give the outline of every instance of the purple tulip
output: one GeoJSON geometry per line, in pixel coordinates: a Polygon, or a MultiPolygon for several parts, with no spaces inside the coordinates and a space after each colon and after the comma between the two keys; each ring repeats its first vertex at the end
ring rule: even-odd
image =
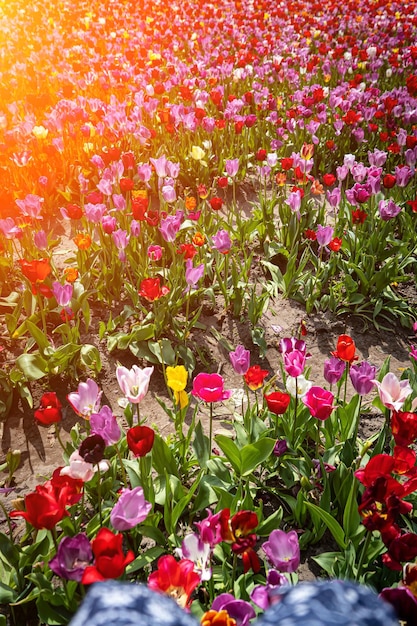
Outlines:
{"type": "Polygon", "coordinates": [[[92,434],[99,434],[105,441],[107,446],[117,443],[120,439],[121,431],[116,419],[109,407],[104,405],[98,413],[93,413],[90,418],[90,426],[92,434]]]}
{"type": "Polygon", "coordinates": [[[126,231],[122,229],[118,229],[112,233],[112,237],[115,245],[118,250],[124,250],[127,246],[129,241],[129,237],[128,236],[127,231],[126,231]]]}
{"type": "Polygon", "coordinates": [[[89,222],[97,224],[100,223],[107,210],[106,206],[104,204],[100,204],[86,203],[84,207],[85,216],[89,222]]]}
{"type": "Polygon", "coordinates": [[[288,445],[286,439],[278,439],[275,444],[275,445],[273,449],[273,455],[277,457],[280,457],[284,455],[288,450],[288,445]]]}
{"type": "Polygon", "coordinates": [[[395,168],[396,184],[400,187],[406,187],[412,178],[413,176],[413,170],[406,166],[401,167],[397,166],[395,168]]]}
{"type": "Polygon", "coordinates": [[[375,386],[374,380],[376,375],[376,367],[371,365],[368,362],[364,361],[362,363],[351,366],[349,373],[352,384],[357,393],[362,396],[368,394],[375,386]]]}
{"type": "Polygon", "coordinates": [[[150,165],[148,164],[144,164],[139,166],[138,166],[137,170],[139,179],[143,182],[147,183],[150,179],[152,174],[152,169],[150,165]]]}
{"type": "Polygon", "coordinates": [[[201,264],[196,267],[193,267],[193,262],[191,259],[187,259],[186,263],[186,267],[185,278],[188,286],[188,290],[196,288],[197,283],[200,281],[204,274],[204,270],[205,268],[204,264],[201,264]]]}
{"type": "Polygon", "coordinates": [[[67,307],[71,302],[72,297],[73,293],[73,285],[69,284],[62,285],[59,282],[55,281],[52,286],[53,293],[58,305],[62,307],[67,307]]]}
{"type": "Polygon", "coordinates": [[[229,358],[235,372],[240,375],[244,375],[248,371],[250,364],[250,351],[246,349],[242,345],[238,345],[235,350],[229,353],[229,358]]]}
{"type": "Polygon", "coordinates": [[[274,600],[277,601],[276,595],[278,590],[283,586],[289,584],[288,580],[284,575],[273,569],[268,572],[266,583],[266,585],[259,585],[254,588],[250,595],[252,601],[263,610],[265,610],[274,603],[274,600]]]}
{"type": "Polygon", "coordinates": [[[30,217],[34,219],[42,219],[41,213],[42,207],[42,203],[44,202],[44,198],[33,194],[29,194],[22,200],[17,199],[15,202],[19,208],[22,215],[30,217]]]}
{"type": "Polygon", "coordinates": [[[40,230],[35,233],[34,238],[34,243],[36,247],[40,250],[45,250],[48,246],[46,234],[44,230],[40,230]]]}
{"type": "Polygon", "coordinates": [[[87,379],[87,381],[79,383],[77,392],[72,392],[68,394],[67,398],[72,407],[77,414],[87,419],[89,418],[91,414],[98,411],[100,407],[100,401],[102,393],[97,384],[93,379],[87,379]]]}
{"type": "Polygon", "coordinates": [[[380,167],[382,167],[385,163],[387,159],[387,152],[375,148],[373,152],[368,151],[368,160],[371,166],[380,167]]]}
{"type": "Polygon", "coordinates": [[[171,185],[166,185],[162,186],[162,194],[163,198],[167,203],[171,203],[175,202],[177,198],[175,188],[171,185]]]}
{"type": "Polygon", "coordinates": [[[141,232],[141,225],[140,221],[132,219],[130,226],[130,233],[132,237],[139,237],[139,236],[141,232]]]}
{"type": "Polygon", "coordinates": [[[272,531],[267,542],[261,546],[269,560],[275,568],[282,572],[291,573],[295,572],[300,563],[300,551],[297,533],[293,530],[288,533],[278,529],[272,531]]]}
{"type": "Polygon", "coordinates": [[[237,626],[247,626],[250,620],[255,617],[255,612],[252,606],[247,601],[236,599],[232,594],[224,593],[216,597],[212,604],[212,610],[217,611],[226,610],[229,616],[236,621],[237,626]]]}
{"type": "Polygon", "coordinates": [[[378,205],[378,209],[380,217],[383,221],[388,221],[396,217],[401,211],[401,207],[395,204],[393,200],[389,199],[390,200],[381,200],[378,205]]]}
{"type": "Polygon", "coordinates": [[[301,195],[299,190],[295,191],[293,191],[288,194],[288,198],[284,201],[289,207],[292,212],[296,214],[298,220],[302,219],[301,218],[300,210],[301,206],[301,195]]]}
{"type": "Polygon", "coordinates": [[[333,238],[334,228],[330,226],[325,226],[317,225],[317,241],[320,248],[327,246],[333,238]]]}
{"type": "Polygon", "coordinates": [[[49,566],[52,571],[59,576],[67,580],[73,580],[81,582],[85,568],[90,565],[93,560],[93,554],[90,542],[85,533],[81,533],[73,537],[66,536],[60,541],[57,552],[54,558],[49,562],[49,566]]]}
{"type": "Polygon", "coordinates": [[[175,215],[168,215],[165,219],[161,220],[160,228],[159,229],[164,240],[168,242],[172,242],[174,241],[181,226],[184,214],[183,211],[177,211],[175,215]]]}
{"type": "MultiPolygon", "coordinates": [[[[157,175],[160,178],[164,178],[168,175],[166,167],[167,165],[167,159],[164,154],[162,156],[156,159],[154,158],[150,158],[151,163],[153,164],[157,175]]],[[[143,165],[142,168],[144,167],[143,165]]],[[[138,170],[139,172],[139,167],[138,170]]]]}
{"type": "Polygon", "coordinates": [[[228,231],[224,230],[219,230],[216,235],[212,237],[213,244],[216,250],[222,254],[226,254],[229,252],[232,245],[231,239],[228,231]]]}
{"type": "Polygon", "coordinates": [[[342,377],[345,370],[346,364],[345,362],[337,358],[332,356],[324,362],[324,377],[326,381],[330,384],[338,383],[342,377]]]}
{"type": "Polygon", "coordinates": [[[106,234],[110,234],[114,232],[116,230],[117,224],[116,218],[112,216],[108,215],[104,215],[101,221],[101,223],[103,230],[106,234]]]}
{"type": "Polygon", "coordinates": [[[152,504],[146,501],[144,497],[143,487],[139,486],[131,490],[127,489],[123,489],[119,499],[111,511],[110,518],[111,523],[116,530],[123,531],[131,529],[144,521],[152,508],[152,504]]]}
{"type": "Polygon", "coordinates": [[[125,197],[121,194],[113,194],[112,197],[113,203],[115,208],[120,211],[124,211],[126,208],[126,202],[125,197]]]}
{"type": "Polygon", "coordinates": [[[341,201],[341,190],[337,187],[336,187],[332,190],[328,190],[326,193],[327,199],[329,203],[332,208],[337,208],[339,205],[341,201]]]}
{"type": "Polygon", "coordinates": [[[238,158],[230,160],[226,160],[225,164],[225,168],[226,172],[229,176],[233,178],[237,174],[239,167],[239,160],[238,158]]]}

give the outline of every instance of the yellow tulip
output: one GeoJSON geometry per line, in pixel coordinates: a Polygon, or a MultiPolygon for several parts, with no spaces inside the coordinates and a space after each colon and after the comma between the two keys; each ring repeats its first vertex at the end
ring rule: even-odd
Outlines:
{"type": "Polygon", "coordinates": [[[187,371],[183,365],[180,365],[173,367],[169,365],[166,369],[167,385],[176,392],[184,391],[187,384],[188,375],[187,371]]]}
{"type": "Polygon", "coordinates": [[[182,409],[188,406],[189,401],[189,397],[187,393],[184,391],[174,391],[174,397],[176,405],[178,405],[180,409],[182,409]]]}
{"type": "Polygon", "coordinates": [[[47,137],[48,133],[48,129],[41,125],[39,126],[34,126],[32,130],[32,134],[38,139],[43,139],[47,137]]]}
{"type": "Polygon", "coordinates": [[[192,146],[191,153],[192,158],[196,160],[197,161],[201,161],[204,157],[205,156],[205,152],[201,147],[197,146],[193,145],[195,146],[192,146]]]}

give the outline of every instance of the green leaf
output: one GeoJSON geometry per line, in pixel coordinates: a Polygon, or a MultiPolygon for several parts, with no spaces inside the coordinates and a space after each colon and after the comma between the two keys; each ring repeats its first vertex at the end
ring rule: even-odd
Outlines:
{"type": "Polygon", "coordinates": [[[42,379],[48,372],[48,365],[46,360],[42,358],[38,352],[33,354],[23,354],[17,357],[16,362],[17,367],[21,370],[27,379],[32,381],[42,379]]]}
{"type": "Polygon", "coordinates": [[[175,366],[176,357],[175,352],[170,341],[166,338],[162,338],[159,342],[149,342],[148,345],[149,349],[157,358],[160,363],[171,366],[175,366]]]}
{"type": "Polygon", "coordinates": [[[93,370],[98,373],[102,370],[102,366],[100,354],[98,350],[94,345],[89,344],[85,344],[81,346],[80,357],[82,362],[89,368],[93,370]]]}
{"type": "Polygon", "coordinates": [[[274,530],[280,527],[282,520],[283,514],[283,510],[281,506],[272,513],[272,514],[261,523],[256,530],[256,534],[260,536],[268,536],[274,530]]]}
{"type": "Polygon", "coordinates": [[[252,444],[245,445],[240,451],[241,463],[241,476],[249,476],[256,468],[268,458],[269,458],[275,445],[276,441],[270,438],[263,438],[252,444]]]}
{"type": "Polygon", "coordinates": [[[172,530],[174,533],[179,520],[183,512],[190,502],[197,488],[204,473],[204,469],[202,469],[192,485],[188,492],[174,507],[172,511],[171,520],[172,530]]]}
{"type": "Polygon", "coordinates": [[[204,435],[202,427],[200,420],[195,428],[195,436],[192,445],[194,451],[200,466],[201,467],[205,468],[210,456],[209,443],[208,436],[204,435]]]}
{"type": "Polygon", "coordinates": [[[152,465],[160,476],[164,476],[166,471],[171,474],[179,478],[178,465],[170,449],[167,444],[161,436],[156,434],[152,451],[152,465]]]}
{"type": "Polygon", "coordinates": [[[158,527],[141,524],[139,527],[139,530],[141,534],[153,540],[161,546],[165,546],[166,540],[164,535],[158,527]]]}
{"type": "Polygon", "coordinates": [[[0,558],[6,562],[12,565],[16,568],[18,567],[19,559],[20,556],[18,548],[14,545],[6,535],[0,532],[0,558]]]}
{"type": "Polygon", "coordinates": [[[28,330],[31,335],[35,340],[42,353],[46,349],[51,345],[47,337],[40,328],[30,321],[26,319],[26,326],[28,330]]]}
{"type": "Polygon", "coordinates": [[[343,516],[343,526],[346,538],[351,538],[356,532],[360,523],[360,515],[358,511],[357,493],[359,484],[358,480],[352,475],[352,483],[346,503],[343,516]]]}
{"type": "Polygon", "coordinates": [[[7,585],[2,582],[0,582],[0,604],[4,605],[9,604],[13,602],[17,599],[17,591],[13,589],[7,585]]]}
{"type": "Polygon", "coordinates": [[[312,503],[306,501],[305,504],[309,510],[317,514],[319,517],[326,525],[332,534],[335,540],[341,549],[345,550],[347,545],[346,543],[343,529],[337,521],[327,512],[312,503]]]}
{"type": "Polygon", "coordinates": [[[240,476],[241,474],[241,467],[242,463],[240,450],[238,448],[231,438],[220,434],[215,437],[215,440],[225,455],[227,459],[231,464],[235,472],[240,476]]]}
{"type": "Polygon", "coordinates": [[[54,607],[43,599],[42,594],[37,600],[36,604],[39,617],[41,621],[46,624],[53,626],[60,626],[69,622],[73,615],[63,606],[58,606],[54,607]]]}
{"type": "Polygon", "coordinates": [[[161,546],[155,546],[146,551],[144,554],[138,557],[131,563],[127,566],[126,571],[128,575],[133,573],[143,568],[147,565],[149,565],[153,563],[165,552],[165,548],[161,546]]]}
{"type": "Polygon", "coordinates": [[[334,576],[334,564],[341,559],[343,553],[337,552],[327,552],[329,553],[324,553],[317,556],[312,557],[312,560],[316,562],[329,576],[334,576]]]}

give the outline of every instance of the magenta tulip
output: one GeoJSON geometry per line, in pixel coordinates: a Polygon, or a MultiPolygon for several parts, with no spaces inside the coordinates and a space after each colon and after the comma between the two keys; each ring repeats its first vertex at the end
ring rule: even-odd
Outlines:
{"type": "Polygon", "coordinates": [[[329,391],[317,386],[312,386],[302,399],[303,403],[307,406],[312,416],[324,421],[329,418],[334,408],[333,404],[334,398],[333,394],[329,391]]]}

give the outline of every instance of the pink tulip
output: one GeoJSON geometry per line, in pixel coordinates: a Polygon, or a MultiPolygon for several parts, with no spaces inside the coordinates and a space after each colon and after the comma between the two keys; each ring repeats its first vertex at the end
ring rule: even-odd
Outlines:
{"type": "Polygon", "coordinates": [[[312,386],[302,399],[303,403],[307,406],[312,416],[324,421],[329,418],[334,408],[333,404],[334,398],[332,393],[318,386],[312,386]]]}
{"type": "Polygon", "coordinates": [[[138,404],[144,397],[147,393],[151,376],[154,370],[154,367],[139,368],[138,366],[134,365],[130,370],[123,366],[116,367],[116,375],[119,386],[128,401],[133,404],[138,404]]]}
{"type": "Polygon", "coordinates": [[[275,568],[281,572],[294,573],[300,564],[300,551],[297,533],[293,530],[288,533],[282,530],[277,529],[272,531],[267,542],[262,544],[262,548],[270,561],[275,568]]]}
{"type": "Polygon", "coordinates": [[[231,397],[232,391],[230,390],[224,390],[224,380],[222,376],[216,373],[211,374],[205,373],[199,373],[193,381],[192,395],[208,403],[225,400],[231,397]]]}
{"type": "Polygon", "coordinates": [[[76,450],[71,455],[69,459],[69,465],[62,468],[59,475],[68,476],[76,480],[81,480],[84,482],[89,482],[97,471],[104,472],[109,469],[109,463],[107,460],[103,460],[96,464],[89,463],[83,459],[78,450],[76,450]]]}
{"type": "Polygon", "coordinates": [[[399,381],[395,374],[391,373],[387,373],[381,382],[377,381],[373,381],[378,388],[379,395],[380,399],[384,406],[392,410],[400,411],[405,401],[412,392],[411,386],[408,380],[399,381]]]}
{"type": "Polygon", "coordinates": [[[119,531],[125,531],[133,528],[145,520],[152,508],[152,504],[146,501],[143,490],[141,486],[138,486],[133,489],[123,489],[119,499],[113,508],[110,514],[110,520],[113,527],[119,531]]]}
{"type": "Polygon", "coordinates": [[[102,393],[94,380],[89,379],[85,382],[79,383],[77,392],[73,392],[68,394],[67,398],[73,409],[80,416],[89,419],[90,415],[97,412],[100,407],[100,401],[102,393]]]}
{"type": "Polygon", "coordinates": [[[284,353],[284,368],[288,375],[296,378],[302,374],[304,370],[306,362],[306,353],[302,351],[298,350],[291,350],[293,351],[284,353]]]}

